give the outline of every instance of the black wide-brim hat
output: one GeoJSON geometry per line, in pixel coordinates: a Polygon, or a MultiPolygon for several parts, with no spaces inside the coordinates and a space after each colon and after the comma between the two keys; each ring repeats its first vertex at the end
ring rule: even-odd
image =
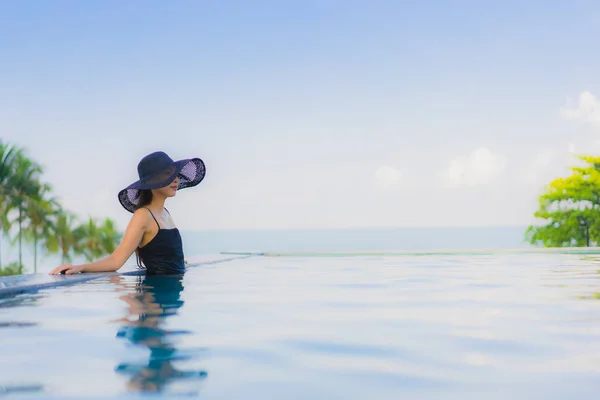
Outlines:
{"type": "Polygon", "coordinates": [[[167,186],[173,182],[176,177],[179,177],[178,190],[198,185],[204,179],[206,172],[205,163],[199,158],[195,158],[173,161],[166,153],[159,151],[150,154],[144,157],[138,165],[138,174],[140,179],[119,192],[118,197],[120,203],[126,210],[132,213],[136,210],[140,196],[140,190],[149,190],[162,188],[167,186]]]}

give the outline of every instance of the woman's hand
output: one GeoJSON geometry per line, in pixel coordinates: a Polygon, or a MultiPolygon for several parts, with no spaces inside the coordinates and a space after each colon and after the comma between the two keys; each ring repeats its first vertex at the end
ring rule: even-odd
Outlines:
{"type": "Polygon", "coordinates": [[[74,274],[81,273],[82,268],[77,266],[74,266],[70,264],[64,264],[54,269],[50,272],[50,275],[67,274],[74,274]]]}

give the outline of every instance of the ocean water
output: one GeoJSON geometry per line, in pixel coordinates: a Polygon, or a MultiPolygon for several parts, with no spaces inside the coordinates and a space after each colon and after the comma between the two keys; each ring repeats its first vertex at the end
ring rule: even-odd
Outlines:
{"type": "Polygon", "coordinates": [[[523,241],[526,227],[487,227],[485,228],[404,228],[390,229],[287,230],[243,231],[215,231],[211,232],[195,231],[183,233],[186,252],[193,256],[203,253],[215,253],[235,250],[279,252],[316,251],[370,251],[415,250],[464,249],[477,249],[492,248],[496,249],[515,248],[527,248],[531,246],[523,241]]]}
{"type": "MultiPolygon", "coordinates": [[[[531,246],[523,241],[526,227],[485,227],[483,228],[409,228],[387,229],[347,229],[325,230],[258,230],[236,231],[182,231],[185,254],[189,258],[226,251],[285,252],[308,251],[368,251],[413,250],[464,249],[488,249],[527,248],[531,246]]],[[[46,272],[60,264],[60,258],[55,255],[46,255],[41,251],[38,272],[46,272]]],[[[15,247],[10,248],[6,242],[2,245],[2,259],[4,264],[18,259],[18,253],[15,247]]],[[[31,245],[25,244],[23,259],[29,273],[33,271],[33,257],[31,245]]],[[[74,263],[85,262],[81,257],[74,257],[74,263]]],[[[136,258],[132,257],[128,263],[133,264],[136,258]]]]}
{"type": "Polygon", "coordinates": [[[250,257],[208,265],[192,266],[184,276],[150,278],[123,276],[106,277],[85,283],[0,299],[0,392],[11,398],[154,398],[155,393],[165,398],[238,399],[561,399],[596,399],[600,388],[600,256],[543,253],[537,254],[498,253],[491,255],[467,255],[296,257],[250,257]]]}

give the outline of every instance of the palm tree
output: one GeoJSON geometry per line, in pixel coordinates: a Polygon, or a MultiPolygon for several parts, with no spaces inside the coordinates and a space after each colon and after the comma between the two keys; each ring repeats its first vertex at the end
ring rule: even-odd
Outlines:
{"type": "Polygon", "coordinates": [[[109,254],[113,252],[118,244],[121,240],[123,235],[117,229],[113,220],[106,218],[103,223],[101,228],[102,232],[102,248],[104,252],[109,254]]]}
{"type": "Polygon", "coordinates": [[[19,212],[16,221],[18,224],[19,263],[22,266],[22,246],[24,213],[26,205],[30,200],[30,198],[35,198],[36,194],[40,192],[42,185],[39,181],[39,175],[43,172],[40,166],[26,157],[21,153],[16,157],[13,174],[8,177],[5,189],[5,193],[8,197],[7,201],[8,209],[15,209],[19,212]]]}
{"type": "Polygon", "coordinates": [[[40,190],[41,185],[37,178],[42,171],[40,167],[32,161],[24,157],[18,157],[15,172],[10,189],[11,197],[10,201],[18,211],[18,221],[19,263],[22,266],[22,255],[23,223],[25,215],[25,207],[40,190]]]}
{"type": "Polygon", "coordinates": [[[61,209],[56,198],[52,197],[48,198],[51,188],[47,184],[40,187],[41,192],[29,198],[25,208],[25,214],[28,224],[25,230],[25,236],[27,240],[33,241],[34,253],[34,273],[37,273],[37,262],[38,244],[40,239],[46,241],[46,246],[49,251],[48,238],[52,235],[53,225],[53,220],[61,213],[61,209]]]}
{"type": "Polygon", "coordinates": [[[103,221],[102,225],[97,224],[93,218],[90,216],[87,222],[79,226],[76,230],[76,235],[81,239],[78,244],[78,248],[85,257],[88,262],[105,255],[113,252],[121,238],[121,234],[117,230],[113,221],[108,218],[103,221]]]}
{"type": "Polygon", "coordinates": [[[64,212],[59,214],[52,228],[51,234],[47,240],[48,251],[55,252],[61,251],[61,261],[64,265],[65,262],[71,262],[71,250],[78,255],[81,251],[80,241],[81,243],[81,230],[74,229],[74,226],[77,221],[75,215],[68,212],[64,212]]]}
{"type": "Polygon", "coordinates": [[[102,230],[96,223],[92,217],[89,217],[87,222],[81,225],[76,229],[77,235],[81,238],[81,242],[79,243],[81,252],[85,257],[88,262],[90,262],[104,254],[103,245],[103,234],[102,230]]]}
{"type": "MultiPolygon", "coordinates": [[[[18,159],[23,157],[23,151],[22,149],[6,143],[0,139],[0,251],[3,234],[8,234],[11,228],[11,222],[8,217],[8,215],[12,209],[12,202],[9,202],[10,197],[9,193],[10,187],[10,182],[15,172],[17,160],[18,159]]],[[[0,252],[0,268],[1,266],[1,250],[0,252]]]]}
{"type": "MultiPolygon", "coordinates": [[[[121,237],[112,220],[106,218],[100,226],[92,218],[77,228],[73,228],[77,222],[75,215],[63,211],[56,199],[50,195],[51,188],[39,180],[43,171],[41,167],[26,156],[23,149],[4,142],[0,138],[0,245],[3,233],[8,235],[16,222],[18,227],[18,234],[13,243],[18,242],[19,261],[18,266],[22,269],[22,257],[23,239],[33,242],[34,252],[34,272],[37,272],[37,260],[40,241],[44,241],[48,252],[61,252],[62,263],[71,262],[71,254],[83,254],[89,261],[106,253],[112,253],[121,237]]],[[[0,270],[1,268],[1,252],[0,254],[0,270]]]]}

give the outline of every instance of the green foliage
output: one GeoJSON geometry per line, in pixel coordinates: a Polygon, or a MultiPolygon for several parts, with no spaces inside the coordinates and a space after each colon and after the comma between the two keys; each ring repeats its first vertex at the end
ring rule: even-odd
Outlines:
{"type": "Polygon", "coordinates": [[[115,225],[114,221],[108,218],[105,218],[102,224],[101,229],[101,243],[103,250],[107,253],[111,253],[115,250],[117,245],[123,238],[123,233],[119,232],[115,225]]]}
{"type": "Polygon", "coordinates": [[[526,231],[526,238],[531,244],[549,247],[569,247],[596,246],[600,241],[600,157],[586,156],[577,156],[580,160],[584,162],[583,166],[572,167],[572,173],[569,177],[555,179],[546,187],[546,191],[539,198],[539,207],[533,216],[547,222],[539,226],[529,226],[526,231]]]}
{"type": "Polygon", "coordinates": [[[24,269],[22,265],[21,265],[16,262],[12,262],[14,263],[11,263],[7,266],[3,268],[0,268],[0,276],[4,276],[17,275],[22,274],[24,269]]]}
{"type": "Polygon", "coordinates": [[[52,233],[48,240],[48,249],[52,252],[60,252],[62,263],[71,262],[71,249],[76,254],[81,254],[80,239],[81,230],[76,230],[75,225],[77,222],[77,217],[73,214],[69,212],[62,212],[57,217],[55,222],[52,227],[52,233]]]}
{"type": "Polygon", "coordinates": [[[26,219],[27,223],[24,229],[24,235],[29,242],[33,242],[34,260],[34,272],[37,272],[38,249],[40,242],[45,243],[48,251],[47,239],[52,235],[53,222],[63,212],[57,200],[53,197],[49,197],[51,188],[47,185],[43,185],[38,193],[34,196],[28,199],[27,204],[25,208],[26,212],[26,219]]]}
{"type": "Polygon", "coordinates": [[[22,253],[23,225],[27,204],[36,200],[36,196],[41,189],[41,185],[39,178],[42,172],[41,167],[23,155],[17,157],[14,165],[14,169],[7,180],[6,191],[8,207],[18,211],[16,219],[10,222],[18,224],[19,265],[22,264],[22,253]]]}
{"type": "Polygon", "coordinates": [[[89,217],[87,222],[80,225],[76,230],[76,235],[80,238],[79,245],[81,252],[89,262],[109,252],[105,247],[108,241],[105,240],[107,231],[106,233],[102,226],[98,225],[92,217],[89,217]]]}
{"type": "Polygon", "coordinates": [[[23,241],[33,243],[34,265],[34,272],[37,271],[38,252],[39,246],[44,245],[47,253],[60,253],[63,262],[71,261],[73,255],[83,255],[89,260],[113,252],[122,235],[116,230],[113,220],[107,219],[99,226],[92,218],[77,227],[77,217],[67,211],[63,210],[56,198],[51,195],[51,187],[41,181],[42,167],[26,156],[24,149],[5,143],[0,138],[0,235],[9,235],[15,227],[18,233],[12,239],[12,244],[18,243],[19,262],[10,264],[10,269],[1,270],[12,273],[22,273],[22,255],[23,241]]]}
{"type": "Polygon", "coordinates": [[[11,228],[11,222],[8,217],[12,207],[12,201],[9,195],[10,182],[14,173],[18,159],[23,156],[23,150],[9,144],[5,144],[0,137],[0,245],[2,240],[2,236],[8,234],[11,228]]]}

